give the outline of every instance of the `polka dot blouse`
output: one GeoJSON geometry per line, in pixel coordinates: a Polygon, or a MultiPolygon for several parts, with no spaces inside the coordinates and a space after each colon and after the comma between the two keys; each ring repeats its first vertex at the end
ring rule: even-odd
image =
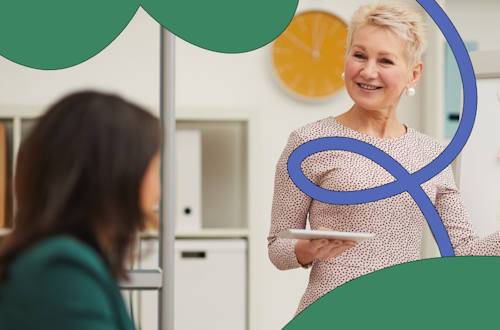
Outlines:
{"type": "MultiPolygon", "coordinates": [[[[287,169],[288,158],[295,148],[307,142],[318,138],[335,136],[352,138],[366,142],[380,149],[395,159],[411,174],[426,166],[444,150],[441,143],[407,126],[407,133],[399,138],[385,139],[368,136],[344,126],[332,116],[299,128],[292,133],[276,167],[275,183],[268,248],[271,261],[279,270],[284,270],[302,267],[297,260],[294,249],[297,240],[276,238],[276,234],[288,228],[305,229],[308,212],[311,230],[326,227],[336,231],[370,233],[377,234],[374,239],[361,243],[329,261],[317,260],[303,268],[312,267],[308,286],[297,310],[296,315],[323,295],[352,279],[383,268],[420,259],[421,239],[426,220],[413,198],[406,192],[374,202],[355,205],[333,205],[314,200],[297,188],[290,178],[287,169]]],[[[436,208],[446,228],[456,255],[500,255],[500,232],[479,239],[472,226],[460,194],[455,185],[452,170],[450,166],[421,186],[436,208]]],[[[358,154],[346,151],[330,150],[311,155],[302,162],[301,168],[306,177],[317,185],[325,189],[339,191],[352,191],[372,188],[395,181],[392,175],[376,163],[358,154]]]]}

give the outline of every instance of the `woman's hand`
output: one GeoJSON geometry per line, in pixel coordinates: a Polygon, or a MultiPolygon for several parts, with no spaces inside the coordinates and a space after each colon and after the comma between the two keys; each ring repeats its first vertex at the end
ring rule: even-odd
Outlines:
{"type": "MultiPolygon", "coordinates": [[[[357,243],[353,241],[332,240],[324,239],[316,239],[312,240],[299,240],[295,246],[295,251],[298,262],[304,266],[315,260],[320,259],[327,261],[337,257],[348,249],[354,247],[357,243]]],[[[331,229],[321,227],[317,230],[332,231],[331,229]]]]}

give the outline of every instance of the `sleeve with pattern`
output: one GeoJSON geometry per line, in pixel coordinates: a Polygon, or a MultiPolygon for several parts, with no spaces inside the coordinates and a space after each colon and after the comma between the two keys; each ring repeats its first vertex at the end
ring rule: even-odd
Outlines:
{"type": "MultiPolygon", "coordinates": [[[[276,169],[271,218],[271,227],[268,239],[268,250],[270,259],[275,266],[280,270],[284,270],[302,267],[298,261],[295,252],[295,245],[298,240],[294,240],[277,238],[276,234],[286,229],[305,229],[306,226],[307,216],[312,199],[300,190],[293,182],[288,174],[287,165],[288,159],[291,153],[299,146],[303,143],[297,132],[292,132],[288,140],[288,142],[277,164],[276,169]]],[[[311,263],[302,268],[308,268],[313,264],[311,263]]]]}
{"type": "Polygon", "coordinates": [[[435,206],[441,218],[446,229],[456,256],[463,256],[471,255],[480,256],[500,256],[500,232],[496,232],[488,236],[481,238],[477,235],[473,227],[468,213],[460,193],[456,187],[454,180],[452,169],[449,165],[447,168],[440,173],[443,184],[438,186],[435,206]]]}

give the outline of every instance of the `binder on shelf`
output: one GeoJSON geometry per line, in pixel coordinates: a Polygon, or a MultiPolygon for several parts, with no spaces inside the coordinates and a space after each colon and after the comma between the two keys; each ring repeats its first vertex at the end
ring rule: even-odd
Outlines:
{"type": "Polygon", "coordinates": [[[180,129],[176,131],[176,230],[201,230],[202,226],[201,182],[202,176],[201,131],[189,129],[180,129]]]}
{"type": "Polygon", "coordinates": [[[0,228],[6,227],[8,225],[7,216],[8,211],[7,208],[7,195],[8,191],[7,176],[7,145],[6,126],[6,122],[0,122],[0,228]]]}

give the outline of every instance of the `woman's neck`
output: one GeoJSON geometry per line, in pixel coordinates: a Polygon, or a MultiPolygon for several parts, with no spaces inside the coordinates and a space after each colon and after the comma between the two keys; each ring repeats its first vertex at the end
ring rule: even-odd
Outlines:
{"type": "Polygon", "coordinates": [[[394,111],[374,110],[366,110],[354,105],[350,110],[334,118],[343,125],[366,135],[384,139],[398,138],[406,134],[406,127],[400,123],[394,111]]]}

